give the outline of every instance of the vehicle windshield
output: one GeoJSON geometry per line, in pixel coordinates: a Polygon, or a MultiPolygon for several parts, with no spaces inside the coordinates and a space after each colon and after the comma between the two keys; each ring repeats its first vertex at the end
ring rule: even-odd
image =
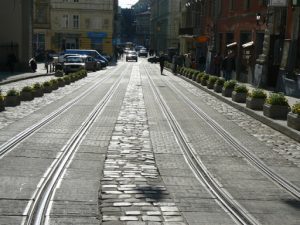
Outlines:
{"type": "Polygon", "coordinates": [[[67,57],[66,60],[67,63],[82,63],[83,61],[84,60],[80,57],[67,57]]]}
{"type": "Polygon", "coordinates": [[[129,51],[128,54],[136,55],[136,52],[134,51],[129,51]]]}

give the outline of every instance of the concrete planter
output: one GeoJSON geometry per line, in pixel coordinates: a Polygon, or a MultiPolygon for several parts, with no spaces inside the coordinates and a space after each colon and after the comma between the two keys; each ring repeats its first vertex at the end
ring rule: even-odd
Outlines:
{"type": "Polygon", "coordinates": [[[33,92],[23,91],[20,92],[20,97],[21,101],[30,101],[34,99],[34,97],[33,92]]]}
{"type": "Polygon", "coordinates": [[[281,119],[285,120],[287,119],[287,115],[290,110],[289,106],[276,105],[272,105],[265,103],[263,106],[263,112],[264,116],[266,116],[270,118],[277,119],[281,119]]]}
{"type": "Polygon", "coordinates": [[[52,86],[44,86],[43,88],[43,92],[46,93],[51,93],[52,91],[52,86]]]}
{"type": "Polygon", "coordinates": [[[44,94],[43,89],[41,88],[37,89],[34,89],[33,94],[34,97],[42,97],[44,94]]]}
{"type": "Polygon", "coordinates": [[[65,86],[65,82],[60,80],[59,82],[58,80],[58,86],[60,87],[64,87],[65,86]]]}
{"type": "Polygon", "coordinates": [[[287,116],[287,126],[291,127],[292,128],[300,131],[300,115],[290,112],[289,112],[287,116]]]}
{"type": "Polygon", "coordinates": [[[54,83],[56,84],[52,84],[52,90],[57,90],[59,86],[57,85],[59,84],[54,83]]]}
{"type": "Polygon", "coordinates": [[[18,96],[6,96],[5,103],[6,106],[11,107],[17,106],[20,105],[20,97],[18,96]]]}
{"type": "Polygon", "coordinates": [[[246,100],[246,107],[254,110],[263,110],[263,106],[265,102],[265,99],[263,98],[257,98],[247,97],[246,100]]]}
{"type": "Polygon", "coordinates": [[[214,86],[214,91],[218,93],[221,93],[222,91],[223,85],[219,85],[215,83],[214,86]]]}
{"type": "Polygon", "coordinates": [[[241,103],[245,103],[246,101],[247,93],[243,92],[237,92],[233,91],[232,94],[232,100],[235,102],[241,103]]]}
{"type": "Polygon", "coordinates": [[[235,88],[227,88],[223,87],[222,90],[222,95],[225,97],[232,97],[232,93],[234,89],[235,88]]]}
{"type": "Polygon", "coordinates": [[[203,86],[207,86],[207,80],[201,80],[201,85],[203,86]]]}
{"type": "Polygon", "coordinates": [[[209,83],[208,81],[207,86],[208,89],[213,89],[214,87],[214,83],[209,83]]]}

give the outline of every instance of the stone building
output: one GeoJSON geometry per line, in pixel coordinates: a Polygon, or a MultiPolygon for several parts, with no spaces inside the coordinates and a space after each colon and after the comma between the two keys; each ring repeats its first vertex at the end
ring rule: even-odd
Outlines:
{"type": "Polygon", "coordinates": [[[34,41],[34,47],[37,52],[41,50],[53,50],[57,52],[67,49],[73,48],[88,49],[95,49],[101,52],[105,52],[109,54],[113,53],[114,26],[117,10],[118,0],[35,0],[35,18],[34,41]]]}
{"type": "Polygon", "coordinates": [[[162,51],[167,52],[171,48],[179,49],[178,33],[179,27],[179,4],[180,0],[151,0],[150,4],[151,16],[150,21],[151,25],[150,34],[150,48],[158,52],[162,51]]]}
{"type": "Polygon", "coordinates": [[[28,62],[32,55],[32,7],[32,0],[15,0],[13,1],[0,1],[0,26],[1,30],[0,39],[0,70],[3,71],[10,70],[8,61],[13,63],[13,70],[23,71],[28,69],[28,62]]]}

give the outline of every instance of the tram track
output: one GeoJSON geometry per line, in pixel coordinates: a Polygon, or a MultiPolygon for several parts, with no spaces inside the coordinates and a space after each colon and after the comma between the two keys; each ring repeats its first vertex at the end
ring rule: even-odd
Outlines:
{"type": "Polygon", "coordinates": [[[66,170],[67,166],[71,163],[72,159],[85,136],[87,132],[101,113],[111,98],[117,91],[122,79],[124,75],[128,69],[128,65],[118,79],[114,83],[106,94],[93,110],[82,124],[72,136],[68,141],[61,151],[62,152],[59,157],[52,164],[40,182],[37,189],[28,205],[24,214],[28,215],[22,225],[38,225],[45,224],[46,214],[49,210],[49,205],[55,193],[56,188],[63,176],[66,170]]]}
{"type": "Polygon", "coordinates": [[[156,100],[167,120],[181,149],[187,162],[199,181],[204,184],[207,189],[212,196],[217,199],[218,203],[224,208],[237,223],[245,225],[259,225],[260,223],[245,209],[236,201],[222,188],[220,186],[219,182],[213,177],[197,155],[187,139],[182,129],[165,101],[159,91],[149,73],[148,69],[144,66],[145,71],[149,81],[150,87],[154,95],[156,100]]]}
{"type": "Polygon", "coordinates": [[[101,84],[105,81],[110,78],[110,75],[117,72],[117,71],[121,71],[121,69],[115,69],[111,71],[104,77],[98,81],[78,96],[65,104],[36,123],[11,138],[0,146],[0,159],[2,158],[16,146],[19,144],[24,140],[30,136],[49,123],[62,114],[68,110],[82,99],[87,96],[91,93],[101,84]]]}
{"type": "Polygon", "coordinates": [[[170,88],[181,97],[186,104],[195,112],[197,116],[207,123],[218,135],[230,145],[238,152],[244,156],[246,160],[250,163],[268,178],[281,187],[293,196],[300,200],[300,188],[292,183],[287,179],[274,171],[268,166],[260,159],[256,156],[233,136],[230,134],[208,115],[187,97],[173,84],[167,80],[165,80],[170,88]]]}

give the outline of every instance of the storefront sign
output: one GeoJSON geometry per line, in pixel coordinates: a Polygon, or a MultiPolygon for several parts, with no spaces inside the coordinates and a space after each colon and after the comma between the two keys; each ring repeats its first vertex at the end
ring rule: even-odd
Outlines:
{"type": "Polygon", "coordinates": [[[269,0],[269,6],[278,7],[286,7],[287,5],[287,0],[269,0]]]}

